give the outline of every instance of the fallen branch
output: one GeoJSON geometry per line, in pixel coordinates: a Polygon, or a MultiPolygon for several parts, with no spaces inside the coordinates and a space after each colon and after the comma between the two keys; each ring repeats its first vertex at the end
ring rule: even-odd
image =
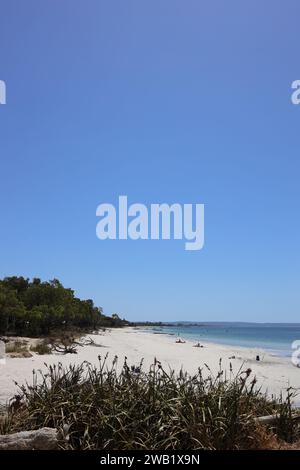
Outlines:
{"type": "Polygon", "coordinates": [[[77,350],[75,346],[69,345],[65,345],[55,344],[53,345],[52,346],[52,350],[61,354],[77,354],[77,350]]]}
{"type": "MultiPolygon", "coordinates": [[[[255,418],[255,422],[256,421],[261,424],[273,424],[278,420],[280,419],[280,415],[279,414],[275,414],[273,415],[268,415],[255,418]]],[[[297,413],[293,413],[291,417],[292,420],[296,420],[300,419],[300,414],[298,411],[297,413]]]]}
{"type": "Polygon", "coordinates": [[[75,344],[79,346],[89,346],[102,347],[102,345],[97,343],[90,337],[84,340],[78,341],[80,342],[74,341],[74,345],[75,344]]]}

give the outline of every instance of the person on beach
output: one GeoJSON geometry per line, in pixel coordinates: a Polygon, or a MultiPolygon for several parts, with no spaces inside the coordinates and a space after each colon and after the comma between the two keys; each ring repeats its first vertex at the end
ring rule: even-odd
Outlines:
{"type": "Polygon", "coordinates": [[[185,341],[180,338],[178,334],[178,337],[175,342],[178,343],[185,343],[185,341]]]}

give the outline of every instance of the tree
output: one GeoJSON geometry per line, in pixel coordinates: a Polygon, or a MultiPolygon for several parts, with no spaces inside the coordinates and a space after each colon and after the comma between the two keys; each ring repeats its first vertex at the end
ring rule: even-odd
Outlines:
{"type": "Polygon", "coordinates": [[[71,327],[84,328],[89,328],[122,326],[129,323],[125,320],[121,320],[117,314],[113,314],[112,317],[105,316],[101,308],[95,306],[91,299],[81,300],[75,297],[73,289],[65,288],[58,279],[54,279],[48,282],[43,282],[40,278],[35,278],[31,281],[22,277],[14,277],[7,277],[0,281],[0,333],[3,334],[9,333],[23,335],[38,335],[42,334],[47,335],[53,330],[66,329],[71,327]]]}

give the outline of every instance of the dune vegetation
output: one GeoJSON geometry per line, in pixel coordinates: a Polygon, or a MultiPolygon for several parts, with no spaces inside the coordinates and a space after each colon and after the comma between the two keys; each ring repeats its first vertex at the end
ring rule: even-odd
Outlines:
{"type": "Polygon", "coordinates": [[[289,390],[286,398],[271,399],[261,393],[250,369],[241,370],[234,377],[231,371],[226,378],[220,361],[220,372],[215,376],[208,370],[200,370],[193,377],[182,371],[177,374],[173,371],[166,371],[158,360],[145,372],[142,362],[137,366],[129,366],[126,359],[122,367],[118,367],[118,357],[108,366],[105,358],[99,357],[99,365],[95,367],[88,363],[64,367],[60,364],[49,366],[46,373],[34,373],[32,383],[20,386],[19,394],[10,403],[9,410],[0,423],[0,434],[37,429],[45,426],[55,428],[60,431],[62,449],[96,449],[117,450],[142,449],[146,450],[244,449],[279,448],[299,439],[299,426],[293,416],[291,401],[293,391],[289,390]],[[275,414],[276,419],[266,426],[258,417],[275,414]]]}

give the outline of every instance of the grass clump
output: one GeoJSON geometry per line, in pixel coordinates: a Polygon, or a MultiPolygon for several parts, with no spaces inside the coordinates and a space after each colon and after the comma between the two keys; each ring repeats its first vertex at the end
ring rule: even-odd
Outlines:
{"type": "Polygon", "coordinates": [[[60,364],[48,367],[47,373],[38,377],[35,372],[32,386],[28,384],[20,387],[22,405],[17,407],[6,422],[5,430],[11,432],[39,428],[45,426],[54,427],[60,430],[64,438],[61,445],[65,449],[147,450],[254,449],[266,447],[268,442],[276,433],[279,437],[285,432],[291,440],[297,436],[298,430],[291,427],[289,416],[291,403],[280,400],[270,400],[256,388],[256,380],[251,378],[251,369],[241,370],[236,376],[226,379],[222,370],[215,376],[210,372],[205,377],[201,368],[195,375],[191,376],[181,370],[179,374],[163,369],[159,361],[155,361],[148,371],[144,372],[141,364],[137,367],[129,367],[126,358],[120,374],[117,370],[117,356],[110,367],[106,366],[106,356],[103,360],[99,355],[99,366],[95,367],[86,362],[79,366],[69,365],[66,369],[60,364]],[[271,431],[257,422],[256,417],[276,413],[280,417],[271,431]]]}
{"type": "Polygon", "coordinates": [[[31,346],[30,349],[31,351],[35,352],[40,355],[52,354],[52,350],[51,346],[48,341],[45,340],[43,341],[31,346]]]}
{"type": "Polygon", "coordinates": [[[26,341],[18,340],[14,340],[16,341],[11,341],[6,344],[5,347],[5,353],[9,355],[9,356],[13,358],[22,357],[27,358],[32,356],[32,355],[28,350],[28,346],[26,341]]]}
{"type": "Polygon", "coordinates": [[[10,354],[11,353],[21,353],[28,350],[26,343],[22,341],[14,341],[6,344],[5,349],[6,353],[10,354]]]}

